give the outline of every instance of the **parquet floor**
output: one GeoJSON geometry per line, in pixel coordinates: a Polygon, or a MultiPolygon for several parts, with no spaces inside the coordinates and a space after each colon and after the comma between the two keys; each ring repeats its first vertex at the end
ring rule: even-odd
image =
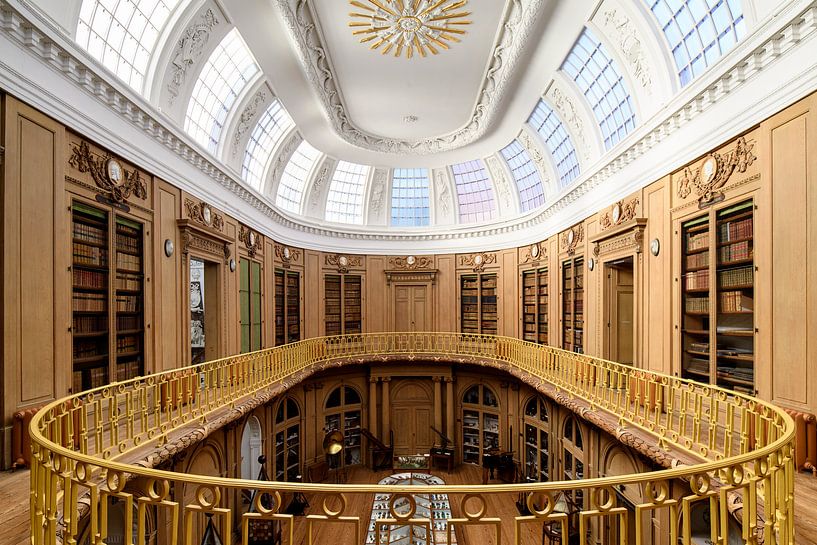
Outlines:
{"type": "MultiPolygon", "coordinates": [[[[0,545],[20,545],[29,544],[29,471],[0,472],[0,545]]],[[[795,480],[795,520],[797,545],[817,545],[817,478],[807,474],[798,474],[795,480]]],[[[516,497],[512,495],[495,495],[488,498],[488,512],[496,515],[502,519],[502,545],[511,545],[514,529],[513,519],[517,514],[515,503],[516,497]]],[[[315,528],[313,544],[353,545],[354,535],[352,526],[336,525],[315,528]]],[[[481,482],[481,470],[473,466],[462,466],[450,473],[434,471],[449,484],[475,484],[481,482]]],[[[495,543],[490,529],[486,527],[473,527],[458,533],[458,542],[462,545],[501,545],[495,543]]],[[[371,495],[350,495],[349,514],[360,516],[367,524],[372,502],[371,495]]],[[[373,472],[364,468],[349,470],[347,483],[375,483],[392,471],[373,472]]],[[[524,529],[525,543],[541,543],[540,529],[530,525],[524,529]]],[[[306,525],[299,516],[295,531],[295,544],[306,543],[306,525]]],[[[311,497],[308,513],[319,513],[322,497],[311,497]]],[[[457,498],[450,498],[454,517],[460,516],[457,498]]]]}

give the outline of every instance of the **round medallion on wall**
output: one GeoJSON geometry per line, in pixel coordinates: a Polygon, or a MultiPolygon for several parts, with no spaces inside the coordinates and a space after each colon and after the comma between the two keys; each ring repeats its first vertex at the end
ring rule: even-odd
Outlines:
{"type": "Polygon", "coordinates": [[[235,272],[236,268],[236,264],[235,259],[231,258],[229,261],[229,268],[231,272],[235,272]]]}
{"type": "Polygon", "coordinates": [[[481,265],[483,262],[483,255],[481,254],[479,254],[474,257],[474,263],[477,265],[481,265]]]}
{"type": "Polygon", "coordinates": [[[406,262],[409,266],[413,266],[416,262],[416,260],[415,256],[411,255],[406,258],[406,262]]]}
{"type": "Polygon", "coordinates": [[[593,271],[595,267],[595,260],[594,258],[590,258],[588,261],[588,269],[591,271],[593,271]]]}
{"type": "Polygon", "coordinates": [[[167,238],[164,242],[164,252],[166,256],[166,257],[170,257],[173,255],[174,249],[174,244],[172,240],[168,239],[167,238]]]}
{"type": "Polygon", "coordinates": [[[283,250],[283,257],[288,260],[290,259],[291,253],[290,249],[287,247],[286,246],[283,250]]]}
{"type": "Polygon", "coordinates": [[[658,255],[660,251],[660,241],[656,238],[651,241],[650,246],[650,251],[653,256],[658,256],[658,255]]]}
{"type": "Polygon", "coordinates": [[[702,176],[705,182],[709,182],[714,177],[717,172],[718,166],[718,162],[717,157],[713,155],[708,155],[704,161],[701,168],[702,176]]]}
{"type": "Polygon", "coordinates": [[[613,207],[612,212],[612,219],[613,223],[617,223],[620,221],[621,217],[622,209],[620,203],[618,203],[613,207]]]}
{"type": "Polygon", "coordinates": [[[567,235],[567,239],[568,245],[572,245],[575,239],[575,233],[573,229],[570,229],[567,235]]]}
{"type": "Polygon", "coordinates": [[[208,225],[211,223],[212,217],[212,212],[209,206],[208,205],[204,205],[202,209],[202,217],[205,223],[208,225]]]}
{"type": "Polygon", "coordinates": [[[112,158],[108,160],[106,165],[107,175],[109,179],[112,183],[117,184],[122,180],[123,176],[123,170],[121,164],[118,160],[112,158]]]}
{"type": "Polygon", "coordinates": [[[338,260],[338,264],[343,267],[344,267],[348,266],[349,262],[348,258],[345,256],[340,256],[338,260]]]}
{"type": "Polygon", "coordinates": [[[538,258],[540,253],[540,249],[538,244],[532,244],[530,248],[530,252],[532,257],[534,258],[538,258]]]}
{"type": "Polygon", "coordinates": [[[255,246],[256,238],[255,233],[251,231],[248,236],[249,247],[250,246],[255,246]]]}

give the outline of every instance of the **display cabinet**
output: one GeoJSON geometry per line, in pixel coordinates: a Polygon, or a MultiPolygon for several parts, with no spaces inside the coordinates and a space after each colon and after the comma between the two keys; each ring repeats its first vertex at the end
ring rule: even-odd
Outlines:
{"type": "Polygon", "coordinates": [[[522,340],[544,344],[548,344],[548,306],[549,302],[548,283],[548,268],[540,268],[535,270],[525,271],[522,274],[522,340]]]}
{"type": "Polygon", "coordinates": [[[356,334],[362,333],[362,279],[361,275],[343,274],[328,274],[324,276],[325,326],[325,335],[356,334]]]}
{"type": "Polygon", "coordinates": [[[584,260],[581,256],[562,261],[562,347],[566,350],[584,354],[584,260]]]}
{"type": "Polygon", "coordinates": [[[497,276],[494,272],[484,274],[467,274],[460,276],[460,327],[462,333],[478,333],[495,335],[497,331],[497,276]]]}
{"type": "Polygon", "coordinates": [[[299,272],[277,269],[274,274],[275,315],[275,344],[280,345],[299,341],[301,337],[301,312],[300,308],[301,276],[299,272]]]}

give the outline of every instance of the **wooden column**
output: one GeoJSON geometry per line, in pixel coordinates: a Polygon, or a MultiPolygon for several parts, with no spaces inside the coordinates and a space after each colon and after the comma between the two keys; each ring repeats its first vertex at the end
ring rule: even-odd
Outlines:
{"type": "Polygon", "coordinates": [[[383,377],[382,379],[382,430],[381,437],[384,444],[390,445],[390,432],[391,428],[390,423],[390,393],[389,384],[391,379],[388,377],[383,377]]]}
{"type": "Polygon", "coordinates": [[[454,397],[453,378],[445,378],[446,386],[446,428],[444,432],[449,439],[455,444],[456,442],[456,437],[454,423],[454,397]]]}
{"type": "Polygon", "coordinates": [[[369,430],[373,435],[377,436],[377,416],[376,412],[377,404],[377,383],[378,379],[375,377],[369,377],[369,398],[368,402],[369,412],[369,430]]]}
{"type": "MultiPolygon", "coordinates": [[[[436,376],[432,378],[434,386],[434,428],[442,432],[442,404],[441,385],[442,377],[436,376]]],[[[434,442],[434,446],[439,448],[440,444],[439,436],[435,433],[434,442]]]]}

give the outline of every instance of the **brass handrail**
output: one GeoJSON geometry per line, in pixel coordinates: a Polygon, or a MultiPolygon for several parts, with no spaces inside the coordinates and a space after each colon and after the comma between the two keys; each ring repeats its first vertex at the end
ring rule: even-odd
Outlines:
{"type": "MultiPolygon", "coordinates": [[[[585,517],[617,516],[614,487],[624,484],[638,484],[647,500],[641,510],[683,510],[686,522],[681,537],[688,544],[691,504],[708,499],[720,516],[713,517],[712,541],[727,534],[726,526],[716,529],[715,519],[723,526],[728,517],[725,494],[741,494],[744,503],[743,536],[747,542],[793,543],[793,420],[783,411],[766,402],[723,389],[511,338],[474,334],[430,333],[387,333],[321,337],[113,384],[49,403],[32,420],[31,518],[33,544],[55,543],[59,535],[70,541],[79,533],[78,498],[87,495],[91,504],[111,495],[125,497],[125,481],[136,478],[147,479],[149,492],[137,500],[145,505],[169,504],[169,483],[193,486],[218,498],[225,491],[253,489],[275,493],[298,491],[340,495],[358,493],[409,493],[407,486],[274,483],[174,473],[125,463],[121,457],[164,444],[172,435],[277,386],[284,387],[304,373],[338,361],[391,356],[468,358],[498,363],[548,384],[594,408],[616,415],[621,424],[653,436],[658,445],[684,451],[706,462],[642,474],[554,482],[498,485],[431,486],[423,492],[474,495],[527,492],[532,507],[535,495],[549,498],[548,506],[532,515],[534,520],[557,521],[552,500],[559,491],[589,491],[585,517]],[[674,478],[688,480],[693,493],[676,502],[665,494],[674,478]]],[[[185,506],[185,514],[223,509],[198,496],[185,506]]],[[[102,539],[101,527],[91,515],[92,534],[102,539]]],[[[324,507],[325,516],[332,520],[344,516],[324,507]]],[[[643,537],[636,527],[637,542],[643,537]]]]}

